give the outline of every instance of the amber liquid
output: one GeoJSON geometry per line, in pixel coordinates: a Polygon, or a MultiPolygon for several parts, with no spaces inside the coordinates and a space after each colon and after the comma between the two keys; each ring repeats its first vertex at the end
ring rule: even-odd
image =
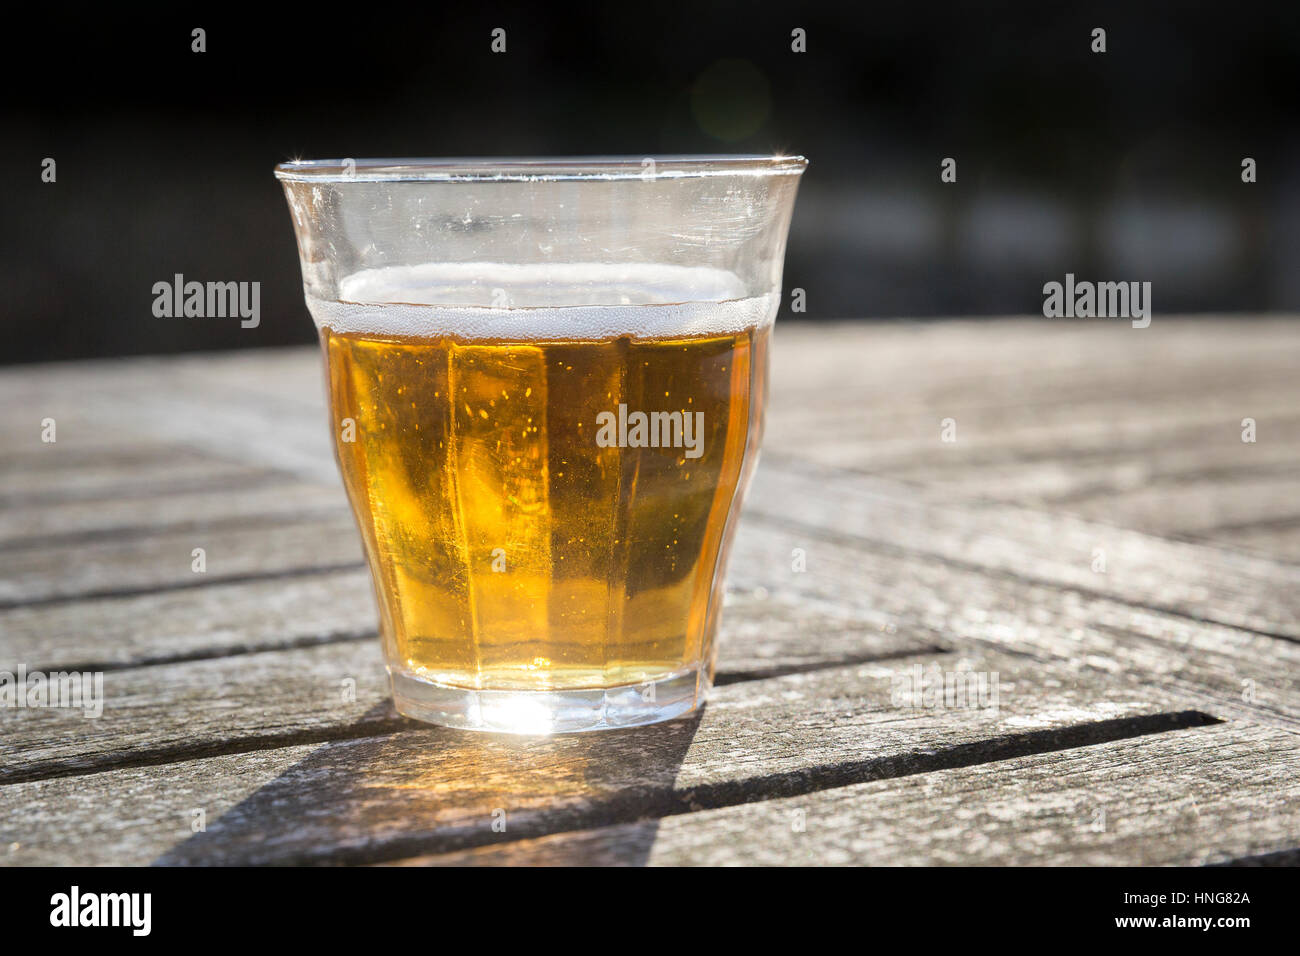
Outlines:
{"type": "Polygon", "coordinates": [[[645,683],[697,669],[710,673],[727,550],[761,435],[770,327],[732,334],[656,339],[621,337],[598,341],[514,341],[364,336],[322,330],[337,454],[373,574],[390,664],[419,680],[472,689],[579,689],[645,683]],[[631,411],[703,413],[697,458],[685,447],[605,447],[597,440],[601,412],[615,413],[621,403],[631,411]]]}

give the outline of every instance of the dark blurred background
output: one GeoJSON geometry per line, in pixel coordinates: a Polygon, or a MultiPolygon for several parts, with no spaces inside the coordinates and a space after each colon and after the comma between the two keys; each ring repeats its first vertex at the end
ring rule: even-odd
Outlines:
{"type": "Polygon", "coordinates": [[[3,66],[2,316],[6,362],[312,342],[287,209],[270,167],[290,157],[800,152],[810,158],[792,229],[784,286],[806,289],[808,312],[785,320],[1040,313],[1043,283],[1072,271],[1081,278],[1152,281],[1155,312],[1300,310],[1300,5],[1255,3],[1078,5],[986,2],[972,5],[751,3],[719,4],[321,6],[245,15],[213,10],[124,14],[98,21],[53,8],[9,35],[3,66]],[[152,285],[177,273],[189,279],[262,282],[262,325],[245,331],[236,320],[154,318],[152,285]],[[956,184],[939,181],[944,157],[958,160],[956,184]],[[1090,52],[1092,28],[1106,28],[1107,53],[1090,52]],[[491,30],[507,30],[507,53],[491,53],[491,30]],[[1241,182],[1242,158],[1257,160],[1258,182],[1241,182]],[[189,51],[194,27],[206,29],[207,53],[189,51]],[[45,157],[57,160],[57,183],[40,182],[45,157]],[[807,31],[807,53],[791,52],[791,30],[807,31]]]}

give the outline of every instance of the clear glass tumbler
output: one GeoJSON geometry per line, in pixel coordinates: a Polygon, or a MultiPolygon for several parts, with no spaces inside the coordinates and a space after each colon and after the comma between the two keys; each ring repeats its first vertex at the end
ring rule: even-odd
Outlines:
{"type": "Polygon", "coordinates": [[[652,159],[304,161],[276,167],[292,212],[308,307],[320,332],[337,457],[371,570],[396,708],[411,717],[453,727],[521,733],[545,733],[633,726],[684,715],[704,700],[711,683],[727,553],[761,439],[771,328],[777,311],[787,230],[804,159],[797,157],[673,157],[652,159]]]}

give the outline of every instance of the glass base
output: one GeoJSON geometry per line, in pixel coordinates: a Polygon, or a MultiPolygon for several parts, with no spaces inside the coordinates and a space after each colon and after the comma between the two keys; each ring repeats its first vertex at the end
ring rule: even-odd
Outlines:
{"type": "Polygon", "coordinates": [[[406,717],[456,729],[515,734],[542,735],[633,727],[669,720],[691,712],[706,697],[710,682],[698,679],[696,667],[652,682],[606,688],[544,691],[506,690],[475,690],[433,683],[393,669],[390,673],[396,710],[406,717]]]}

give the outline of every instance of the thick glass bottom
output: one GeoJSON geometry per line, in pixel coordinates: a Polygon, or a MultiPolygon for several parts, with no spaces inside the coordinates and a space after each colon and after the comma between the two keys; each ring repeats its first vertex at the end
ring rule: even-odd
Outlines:
{"type": "Polygon", "coordinates": [[[457,729],[513,734],[542,735],[634,727],[672,719],[692,711],[706,696],[710,683],[699,678],[696,667],[652,682],[606,688],[541,691],[503,690],[476,690],[433,683],[396,670],[390,670],[396,710],[409,718],[457,729]]]}

